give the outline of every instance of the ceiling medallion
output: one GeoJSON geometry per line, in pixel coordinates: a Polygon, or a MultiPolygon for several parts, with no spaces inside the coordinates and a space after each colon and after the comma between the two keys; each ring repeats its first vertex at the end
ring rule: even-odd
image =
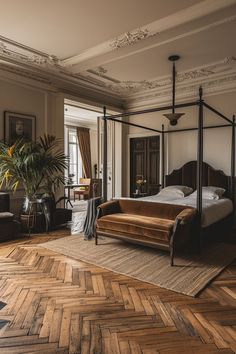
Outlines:
{"type": "Polygon", "coordinates": [[[172,75],[172,113],[164,114],[165,117],[169,119],[171,125],[173,126],[177,125],[178,119],[186,113],[175,113],[175,93],[176,75],[175,62],[179,60],[181,58],[177,55],[173,55],[168,58],[169,61],[173,62],[172,75]]]}
{"type": "Polygon", "coordinates": [[[127,32],[123,35],[119,37],[117,37],[114,41],[110,43],[110,46],[115,49],[117,49],[128,46],[132,45],[142,40],[155,35],[159,33],[151,33],[148,29],[144,29],[138,28],[138,29],[131,32],[127,32]]]}

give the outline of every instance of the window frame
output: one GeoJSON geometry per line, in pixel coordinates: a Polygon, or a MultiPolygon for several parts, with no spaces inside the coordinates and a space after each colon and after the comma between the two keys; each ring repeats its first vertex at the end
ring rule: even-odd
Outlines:
{"type": "Polygon", "coordinates": [[[76,129],[72,127],[68,127],[67,130],[67,146],[69,159],[68,168],[68,178],[70,174],[74,172],[70,170],[72,165],[76,167],[76,173],[74,177],[73,178],[73,184],[78,184],[79,182],[79,180],[82,176],[82,165],[81,154],[79,159],[80,150],[79,149],[78,138],[76,133],[76,129]],[[72,146],[76,146],[76,159],[75,157],[76,163],[71,164],[73,163],[70,162],[70,148],[71,144],[72,146]],[[75,134],[76,140],[75,142],[70,141],[70,134],[71,132],[75,134]],[[81,161],[81,166],[79,166],[79,162],[81,161]]]}

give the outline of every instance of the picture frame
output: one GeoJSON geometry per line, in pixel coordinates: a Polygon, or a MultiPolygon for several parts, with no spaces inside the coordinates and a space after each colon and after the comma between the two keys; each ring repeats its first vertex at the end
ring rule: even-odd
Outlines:
{"type": "Polygon", "coordinates": [[[9,142],[7,143],[12,144],[17,140],[21,138],[27,141],[31,141],[36,139],[36,116],[32,115],[13,112],[9,111],[5,111],[4,114],[4,141],[9,142]]]}

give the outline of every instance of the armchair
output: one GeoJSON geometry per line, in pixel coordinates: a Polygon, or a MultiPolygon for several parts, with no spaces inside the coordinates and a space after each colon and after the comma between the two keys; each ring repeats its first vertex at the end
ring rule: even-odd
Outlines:
{"type": "Polygon", "coordinates": [[[9,194],[5,193],[0,193],[0,231],[1,229],[0,236],[0,241],[4,241],[7,240],[12,239],[18,236],[20,232],[20,223],[16,220],[15,219],[13,214],[9,212],[10,208],[10,201],[9,194]]]}
{"type": "Polygon", "coordinates": [[[74,202],[75,200],[75,196],[78,195],[79,195],[79,199],[80,201],[80,196],[83,195],[85,200],[85,196],[86,197],[89,199],[90,194],[91,180],[90,178],[80,178],[79,182],[80,186],[78,188],[74,188],[74,202]]]}

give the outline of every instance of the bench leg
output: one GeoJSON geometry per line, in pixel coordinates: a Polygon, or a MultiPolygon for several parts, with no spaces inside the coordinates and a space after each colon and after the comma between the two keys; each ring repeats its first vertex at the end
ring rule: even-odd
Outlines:
{"type": "Polygon", "coordinates": [[[174,249],[173,245],[171,245],[170,252],[170,266],[174,266],[174,249]]]}
{"type": "Polygon", "coordinates": [[[98,239],[97,232],[95,232],[95,245],[99,244],[98,243],[98,239]]]}
{"type": "Polygon", "coordinates": [[[169,247],[170,247],[170,266],[174,266],[174,259],[175,243],[175,237],[179,230],[181,221],[180,219],[177,219],[174,226],[172,235],[171,235],[169,247]]]}

